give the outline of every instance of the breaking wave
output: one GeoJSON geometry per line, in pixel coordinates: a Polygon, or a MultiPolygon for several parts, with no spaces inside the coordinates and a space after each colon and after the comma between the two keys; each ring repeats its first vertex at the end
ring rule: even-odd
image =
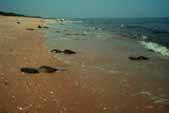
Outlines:
{"type": "Polygon", "coordinates": [[[140,41],[140,42],[143,46],[149,50],[153,51],[157,53],[159,53],[164,56],[169,56],[169,49],[166,47],[156,43],[152,42],[150,42],[140,41]]]}

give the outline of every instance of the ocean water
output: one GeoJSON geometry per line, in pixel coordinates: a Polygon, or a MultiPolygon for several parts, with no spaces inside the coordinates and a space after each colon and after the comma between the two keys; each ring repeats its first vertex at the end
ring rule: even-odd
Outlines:
{"type": "Polygon", "coordinates": [[[57,55],[57,59],[58,58],[68,64],[74,64],[78,67],[82,67],[103,71],[107,73],[116,72],[123,72],[126,74],[131,73],[139,75],[145,76],[150,72],[155,75],[159,77],[165,78],[169,78],[169,76],[166,76],[166,73],[169,73],[169,48],[168,50],[169,42],[169,18],[148,18],[146,19],[74,19],[66,20],[62,23],[48,24],[49,28],[46,32],[47,44],[50,50],[54,48],[60,49],[62,50],[67,49],[71,49],[77,52],[78,54],[74,56],[57,55]],[[139,62],[142,63],[138,65],[132,62],[127,58],[131,56],[145,56],[150,58],[150,60],[146,62],[147,61],[139,62]],[[158,70],[158,74],[153,71],[158,70]],[[142,71],[138,70],[142,67],[142,71]],[[148,68],[148,66],[152,67],[154,68],[148,68]]]}
{"type": "Polygon", "coordinates": [[[140,43],[142,44],[148,49],[150,49],[163,55],[169,56],[169,50],[168,52],[169,42],[169,18],[136,18],[134,19],[84,19],[83,22],[88,26],[93,25],[91,26],[95,26],[96,29],[100,29],[104,31],[104,30],[109,31],[115,34],[116,34],[133,39],[135,39],[139,41],[143,41],[146,43],[140,43]],[[157,44],[159,45],[158,48],[155,48],[157,44]],[[159,50],[156,50],[157,49],[159,50]]]}
{"type": "MultiPolygon", "coordinates": [[[[106,18],[108,19],[100,18],[93,19],[95,18],[91,19],[74,19],[68,20],[63,24],[58,24],[48,25],[54,28],[59,28],[60,31],[55,31],[60,33],[60,34],[57,39],[74,39],[81,40],[94,39],[107,40],[111,40],[114,35],[121,38],[122,37],[128,39],[135,40],[135,43],[139,43],[147,49],[160,54],[164,56],[169,56],[169,18],[142,18],[128,19],[130,18],[122,19],[112,19],[106,18]],[[67,32],[66,37],[60,32],[67,32]],[[91,35],[96,35],[94,36],[89,36],[91,35]],[[109,35],[113,35],[112,37],[109,35]],[[104,35],[106,36],[101,36],[104,35]]],[[[53,34],[54,36],[57,34],[53,34]]],[[[51,33],[48,34],[52,34],[52,31],[51,33]]]]}
{"type": "MultiPolygon", "coordinates": [[[[101,80],[105,80],[104,92],[108,94],[106,98],[112,98],[110,94],[111,90],[113,92],[112,88],[118,86],[116,87],[123,86],[116,89],[118,93],[120,89],[123,89],[128,98],[134,97],[130,95],[149,95],[144,101],[150,101],[152,105],[157,106],[155,110],[160,109],[162,113],[167,109],[160,106],[168,106],[169,104],[168,99],[169,101],[169,75],[168,77],[169,69],[169,18],[156,18],[152,19],[147,19],[74,19],[66,20],[62,23],[57,23],[49,24],[49,29],[45,30],[46,36],[46,44],[50,50],[55,48],[63,50],[68,49],[74,50],[78,53],[74,55],[54,54],[56,58],[60,60],[66,64],[68,69],[72,72],[78,73],[76,77],[80,81],[85,84],[84,80],[94,81],[98,80],[98,87],[102,84],[101,80]],[[130,56],[141,56],[145,56],[151,58],[147,61],[132,61],[127,58],[130,56]],[[154,97],[159,97],[157,101],[159,101],[162,103],[156,105],[154,101],[154,97]],[[127,89],[126,88],[132,89],[132,93],[127,89]],[[160,95],[165,95],[165,97],[160,97],[160,95]],[[113,79],[117,79],[114,82],[113,79]],[[166,101],[160,101],[162,100],[168,100],[166,101]],[[110,86],[110,84],[114,84],[110,86]]],[[[140,104],[136,102],[137,103],[131,103],[135,106],[140,106],[140,104]]],[[[113,100],[109,104],[113,104],[113,100]]],[[[105,104],[108,101],[104,101],[105,104]]],[[[74,74],[70,76],[74,76],[74,74]]]]}
{"type": "Polygon", "coordinates": [[[161,44],[162,45],[169,47],[169,18],[138,18],[134,19],[85,19],[84,18],[83,23],[89,26],[95,26],[95,27],[104,31],[105,30],[121,35],[125,36],[126,37],[138,39],[146,39],[146,41],[150,41],[161,44]]]}
{"type": "MultiPolygon", "coordinates": [[[[91,57],[102,59],[103,61],[112,60],[112,58],[116,58],[114,54],[116,54],[123,57],[126,56],[126,58],[133,55],[139,55],[151,57],[152,59],[167,60],[169,59],[169,18],[152,18],[120,19],[114,19],[95,18],[91,19],[72,19],[66,20],[62,23],[49,24],[49,29],[46,34],[48,39],[47,44],[50,49],[55,48],[59,48],[61,49],[68,48],[87,54],[91,57]]],[[[96,61],[98,60],[93,60],[96,61]]]]}
{"type": "MultiPolygon", "coordinates": [[[[114,35],[117,35],[122,37],[129,38],[133,40],[135,40],[141,44],[146,48],[153,51],[165,56],[169,56],[169,18],[139,18],[137,19],[79,19],[67,20],[64,26],[63,25],[62,23],[61,27],[59,24],[59,29],[62,29],[62,27],[68,27],[73,30],[75,30],[71,32],[79,32],[79,34],[84,35],[88,33],[89,32],[108,32],[114,35]]],[[[78,39],[83,38],[85,37],[78,37],[78,39]]],[[[53,26],[55,25],[50,25],[53,26]]],[[[109,37],[104,37],[107,38],[109,37]]]]}

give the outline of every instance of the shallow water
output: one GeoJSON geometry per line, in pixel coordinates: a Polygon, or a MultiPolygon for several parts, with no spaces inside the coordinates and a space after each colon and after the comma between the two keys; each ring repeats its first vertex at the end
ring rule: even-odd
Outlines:
{"type": "MultiPolygon", "coordinates": [[[[149,51],[140,44],[138,40],[127,38],[123,36],[108,31],[96,30],[91,27],[85,26],[82,24],[71,21],[67,21],[62,24],[52,24],[48,25],[50,29],[47,30],[46,33],[47,44],[50,50],[54,48],[61,49],[61,50],[68,49],[72,49],[78,53],[75,55],[70,55],[56,54],[56,58],[64,62],[68,67],[79,79],[81,86],[85,85],[84,81],[89,84],[86,85],[93,84],[95,86],[93,90],[100,90],[100,87],[103,91],[103,99],[101,99],[103,104],[107,105],[109,106],[104,109],[110,111],[116,111],[118,108],[118,112],[122,113],[126,110],[129,112],[136,112],[140,113],[144,111],[148,113],[153,113],[168,112],[169,108],[168,104],[169,94],[169,69],[169,60],[168,56],[164,56],[158,53],[153,52],[149,51]],[[140,55],[149,57],[151,59],[148,61],[131,61],[127,58],[130,56],[135,56],[140,55]],[[125,99],[121,104],[120,98],[125,99]],[[127,103],[131,103],[128,106],[127,103]],[[165,95],[164,97],[160,95],[165,95]],[[137,101],[140,100],[140,103],[137,101]],[[133,102],[129,101],[133,100],[133,102]]],[[[100,98],[97,93],[94,96],[100,98]]],[[[81,110],[85,110],[82,107],[81,110]]]]}

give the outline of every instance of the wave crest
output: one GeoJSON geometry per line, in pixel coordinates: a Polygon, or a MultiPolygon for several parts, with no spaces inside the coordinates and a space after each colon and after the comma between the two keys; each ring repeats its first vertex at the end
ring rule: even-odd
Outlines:
{"type": "Polygon", "coordinates": [[[141,44],[146,48],[155,52],[159,53],[164,56],[169,56],[169,49],[166,47],[156,43],[152,42],[150,42],[140,41],[141,44]]]}

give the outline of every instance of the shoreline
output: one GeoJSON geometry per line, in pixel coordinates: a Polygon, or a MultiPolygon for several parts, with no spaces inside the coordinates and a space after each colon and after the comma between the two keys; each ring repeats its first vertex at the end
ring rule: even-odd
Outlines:
{"type": "MultiPolygon", "coordinates": [[[[41,25],[45,26],[47,22],[58,22],[42,19],[19,17],[6,17],[0,16],[0,92],[1,90],[0,99],[0,112],[5,113],[129,113],[133,112],[136,113],[160,113],[158,112],[168,113],[168,96],[168,90],[159,89],[167,86],[168,82],[161,80],[156,81],[155,72],[151,75],[148,69],[146,73],[140,73],[140,69],[144,69],[145,62],[140,63],[136,62],[129,63],[128,56],[129,55],[124,52],[123,45],[125,48],[129,46],[121,44],[118,40],[115,40],[113,49],[110,41],[109,45],[106,43],[105,48],[118,54],[112,54],[109,64],[110,64],[110,69],[114,69],[107,72],[101,67],[90,67],[94,64],[101,65],[102,61],[98,60],[103,58],[103,56],[98,57],[97,55],[91,58],[87,56],[93,53],[88,53],[90,49],[96,47],[91,43],[84,45],[84,47],[88,46],[86,52],[79,50],[75,56],[64,56],[76,64],[68,64],[64,63],[65,59],[60,60],[59,57],[55,56],[49,52],[49,48],[45,44],[48,39],[44,38],[44,33],[37,27],[41,25]],[[66,69],[66,71],[49,74],[40,73],[38,74],[26,74],[19,71],[23,67],[31,67],[36,68],[45,65],[53,67],[66,69]],[[124,70],[116,71],[116,65],[123,66],[124,64],[126,71],[124,70]],[[142,67],[137,69],[138,64],[142,67]],[[120,52],[124,54],[118,56],[120,52]],[[153,103],[159,101],[162,103],[153,103]],[[148,77],[148,78],[141,76],[143,75],[148,77]],[[86,57],[81,56],[86,54],[86,57]],[[120,45],[121,49],[118,49],[120,45]],[[160,94],[163,94],[161,98],[160,94]]],[[[76,51],[78,47],[72,48],[77,44],[81,47],[83,46],[79,43],[74,43],[69,40],[61,42],[57,41],[57,42],[51,41],[56,45],[56,49],[70,48],[76,51]]],[[[59,29],[55,28],[53,33],[59,29]]],[[[99,52],[99,47],[95,49],[99,52]]],[[[104,60],[109,60],[106,56],[104,60]]],[[[66,38],[66,36],[62,35],[60,36],[66,38]]],[[[83,45],[85,41],[86,40],[82,40],[83,45]]],[[[104,53],[106,51],[102,51],[100,54],[104,53]]],[[[64,35],[67,31],[63,31],[64,35]]],[[[98,45],[103,44],[102,41],[98,45]]],[[[154,67],[154,69],[158,69],[158,67],[154,67]]],[[[97,41],[93,40],[95,44],[97,41]]],[[[147,63],[148,66],[152,64],[147,63]]],[[[107,51],[109,55],[111,53],[107,51]]]]}
{"type": "Polygon", "coordinates": [[[109,107],[107,108],[109,112],[129,113],[134,112],[142,113],[143,112],[156,113],[157,108],[160,112],[165,112],[165,105],[163,104],[168,102],[164,102],[163,99],[168,101],[168,90],[167,86],[168,82],[168,76],[166,75],[168,66],[167,60],[163,59],[163,57],[155,53],[150,52],[141,45],[134,40],[129,39],[124,37],[118,37],[118,35],[114,35],[103,31],[101,32],[90,31],[83,36],[81,29],[75,29],[82,25],[81,23],[80,25],[71,23],[73,24],[56,25],[50,25],[53,27],[48,33],[48,45],[51,49],[56,48],[60,50],[67,48],[77,51],[77,54],[72,56],[65,56],[61,54],[55,56],[70,66],[68,69],[73,70],[75,73],[76,78],[72,80],[72,82],[78,80],[81,88],[85,87],[86,89],[84,91],[80,90],[85,95],[91,95],[86,98],[88,96],[83,96],[81,97],[86,99],[81,99],[80,103],[84,103],[84,100],[92,100],[93,109],[96,109],[101,104],[109,107]],[[129,56],[137,56],[142,55],[151,59],[142,61],[136,61],[128,60],[129,56]],[[119,107],[118,111],[113,110],[115,105],[119,107]],[[161,101],[161,104],[156,104],[156,101],[161,101]],[[92,91],[86,94],[87,90],[92,91]],[[167,97],[162,97],[161,95],[165,95],[167,97]],[[101,97],[104,100],[99,101],[101,97]],[[160,105],[164,107],[160,109],[160,105]],[[99,105],[94,107],[95,104],[99,105]],[[70,26],[74,26],[71,29],[70,26]],[[57,33],[55,32],[57,29],[57,33]],[[159,70],[159,66],[161,67],[159,70]],[[130,103],[130,105],[127,104],[130,103]]]}

